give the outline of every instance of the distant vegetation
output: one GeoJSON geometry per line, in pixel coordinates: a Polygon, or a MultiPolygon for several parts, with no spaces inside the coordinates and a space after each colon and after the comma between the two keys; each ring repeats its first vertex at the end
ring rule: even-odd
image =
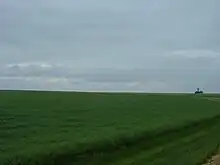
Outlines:
{"type": "MultiPolygon", "coordinates": [[[[197,97],[193,95],[157,94],[118,94],[96,93],[52,92],[33,92],[11,91],[0,91],[0,164],[5,165],[34,165],[38,164],[43,165],[108,165],[112,164],[117,165],[163,165],[167,164],[182,165],[195,165],[200,164],[204,161],[217,150],[220,143],[220,102],[207,99],[208,95],[197,97]]],[[[209,97],[219,97],[217,94],[209,97]]]]}

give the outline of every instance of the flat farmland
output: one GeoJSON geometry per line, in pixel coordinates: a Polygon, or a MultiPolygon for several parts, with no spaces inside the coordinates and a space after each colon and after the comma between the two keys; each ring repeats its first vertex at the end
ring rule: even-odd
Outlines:
{"type": "Polygon", "coordinates": [[[66,92],[45,92],[23,91],[0,91],[0,164],[5,165],[56,165],[81,165],[85,164],[92,165],[103,165],[107,164],[124,165],[129,165],[133,164],[138,165],[164,165],[168,164],[183,165],[194,165],[201,164],[215,152],[217,151],[220,143],[220,103],[218,100],[219,95],[206,95],[198,96],[187,94],[145,94],[123,93],[88,93],[66,92]]]}

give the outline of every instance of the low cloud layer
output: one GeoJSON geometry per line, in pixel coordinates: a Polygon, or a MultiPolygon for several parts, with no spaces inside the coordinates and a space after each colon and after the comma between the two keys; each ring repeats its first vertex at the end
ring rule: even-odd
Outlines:
{"type": "Polygon", "coordinates": [[[207,1],[203,0],[182,0],[178,1],[172,0],[147,1],[141,0],[136,1],[114,0],[110,2],[98,0],[94,2],[83,0],[79,2],[67,0],[62,1],[54,0],[35,0],[31,1],[23,0],[19,1],[13,0],[0,2],[0,89],[27,89],[50,90],[108,91],[157,92],[193,92],[198,86],[208,92],[220,92],[220,80],[219,75],[220,67],[220,33],[219,12],[220,2],[216,0],[207,1]]]}

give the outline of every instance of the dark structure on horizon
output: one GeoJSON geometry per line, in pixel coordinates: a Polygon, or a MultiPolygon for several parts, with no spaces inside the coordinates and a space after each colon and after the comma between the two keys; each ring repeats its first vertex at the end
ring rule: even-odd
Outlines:
{"type": "Polygon", "coordinates": [[[203,90],[202,92],[198,87],[197,90],[195,93],[196,94],[203,94],[203,90]]]}

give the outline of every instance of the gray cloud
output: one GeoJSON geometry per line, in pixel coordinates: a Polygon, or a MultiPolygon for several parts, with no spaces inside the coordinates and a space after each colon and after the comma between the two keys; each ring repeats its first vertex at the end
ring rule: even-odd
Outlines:
{"type": "Polygon", "coordinates": [[[220,80],[218,75],[220,68],[220,51],[219,47],[220,39],[219,31],[220,27],[218,10],[220,6],[220,1],[216,0],[207,1],[203,0],[182,0],[178,1],[172,0],[148,1],[140,0],[136,1],[126,0],[103,1],[99,0],[92,1],[84,0],[77,2],[69,0],[60,1],[56,0],[35,0],[31,1],[25,0],[18,1],[14,0],[9,0],[0,3],[0,88],[17,89],[78,90],[133,91],[156,92],[186,92],[191,91],[198,86],[210,92],[220,91],[218,84],[220,80]]]}

